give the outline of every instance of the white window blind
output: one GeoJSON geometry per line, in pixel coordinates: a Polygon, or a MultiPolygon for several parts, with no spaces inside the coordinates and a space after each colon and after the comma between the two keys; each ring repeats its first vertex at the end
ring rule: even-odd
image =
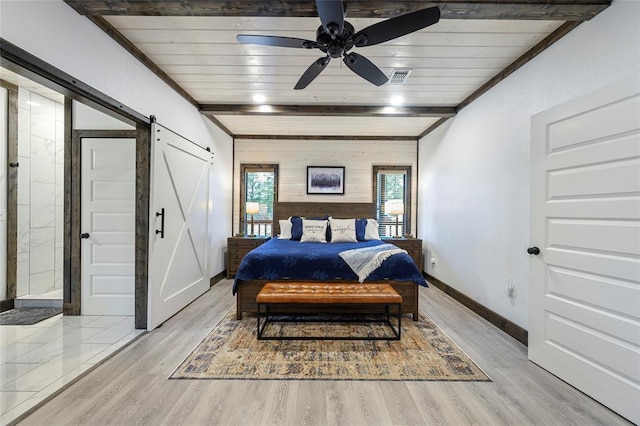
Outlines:
{"type": "Polygon", "coordinates": [[[376,176],[377,184],[376,204],[380,235],[388,237],[398,235],[403,235],[405,232],[405,213],[407,210],[407,172],[407,170],[379,169],[376,176]]]}

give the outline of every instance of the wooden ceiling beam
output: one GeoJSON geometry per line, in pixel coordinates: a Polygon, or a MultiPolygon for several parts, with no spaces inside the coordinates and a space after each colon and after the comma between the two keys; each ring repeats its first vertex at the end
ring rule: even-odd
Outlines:
{"type": "MultiPolygon", "coordinates": [[[[346,0],[348,18],[388,18],[437,5],[441,10],[441,19],[492,19],[585,21],[590,19],[611,5],[611,0],[443,0],[438,2],[413,0],[393,1],[346,0]]],[[[112,15],[147,16],[234,16],[291,17],[317,17],[315,2],[311,0],[295,1],[267,0],[263,1],[247,0],[228,1],[212,0],[66,0],[64,1],[81,15],[95,16],[112,15]]]]}
{"type": "Polygon", "coordinates": [[[336,105],[271,105],[265,106],[253,104],[201,104],[199,109],[202,114],[215,116],[228,115],[260,115],[283,116],[331,116],[374,117],[450,117],[456,114],[456,107],[445,107],[435,106],[417,107],[405,106],[395,107],[391,110],[384,106],[358,106],[336,105]]]}
{"type": "Polygon", "coordinates": [[[457,112],[469,105],[472,102],[488,91],[493,87],[513,73],[567,34],[582,23],[578,22],[566,22],[559,27],[544,39],[521,56],[484,84],[460,103],[456,108],[457,112]]]}
{"type": "MultiPolygon", "coordinates": [[[[566,22],[540,42],[480,87],[460,103],[456,108],[456,112],[459,112],[492,88],[531,60],[565,35],[582,23],[578,22],[566,22]]],[[[449,118],[443,117],[420,134],[417,139],[422,138],[433,131],[445,122],[449,118]]]]}

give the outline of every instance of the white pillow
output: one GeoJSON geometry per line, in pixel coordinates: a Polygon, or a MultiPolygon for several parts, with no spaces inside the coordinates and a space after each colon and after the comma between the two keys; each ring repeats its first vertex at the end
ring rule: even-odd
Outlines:
{"type": "Polygon", "coordinates": [[[364,239],[367,240],[380,240],[380,238],[378,230],[378,222],[374,219],[367,219],[367,224],[365,230],[365,234],[364,239]]]}
{"type": "Polygon", "coordinates": [[[355,223],[355,219],[335,219],[330,216],[329,220],[331,231],[331,243],[344,242],[357,242],[356,236],[355,223]]]}
{"type": "Polygon", "coordinates": [[[291,239],[292,237],[292,223],[290,219],[291,218],[284,220],[279,220],[280,232],[279,239],[291,239]]]}
{"type": "Polygon", "coordinates": [[[312,220],[302,219],[302,236],[299,242],[317,242],[326,243],[327,220],[312,220]]]}

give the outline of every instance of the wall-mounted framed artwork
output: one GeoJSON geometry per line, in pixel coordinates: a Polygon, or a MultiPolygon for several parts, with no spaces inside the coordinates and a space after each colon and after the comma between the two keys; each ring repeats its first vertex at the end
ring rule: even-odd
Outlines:
{"type": "Polygon", "coordinates": [[[307,166],[307,194],[333,194],[344,195],[344,189],[345,167],[341,166],[307,166]]]}

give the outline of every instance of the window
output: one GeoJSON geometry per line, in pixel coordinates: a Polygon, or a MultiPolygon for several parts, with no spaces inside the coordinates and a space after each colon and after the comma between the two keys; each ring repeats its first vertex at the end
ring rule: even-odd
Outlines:
{"type": "Polygon", "coordinates": [[[410,221],[411,215],[411,166],[373,166],[373,197],[376,207],[377,220],[379,224],[379,233],[381,237],[403,236],[406,233],[410,233],[411,227],[410,221]]]}
{"type": "Polygon", "coordinates": [[[240,164],[241,171],[240,194],[240,229],[244,231],[244,235],[271,235],[273,227],[273,213],[274,203],[277,199],[278,175],[278,164],[240,164]]]}

